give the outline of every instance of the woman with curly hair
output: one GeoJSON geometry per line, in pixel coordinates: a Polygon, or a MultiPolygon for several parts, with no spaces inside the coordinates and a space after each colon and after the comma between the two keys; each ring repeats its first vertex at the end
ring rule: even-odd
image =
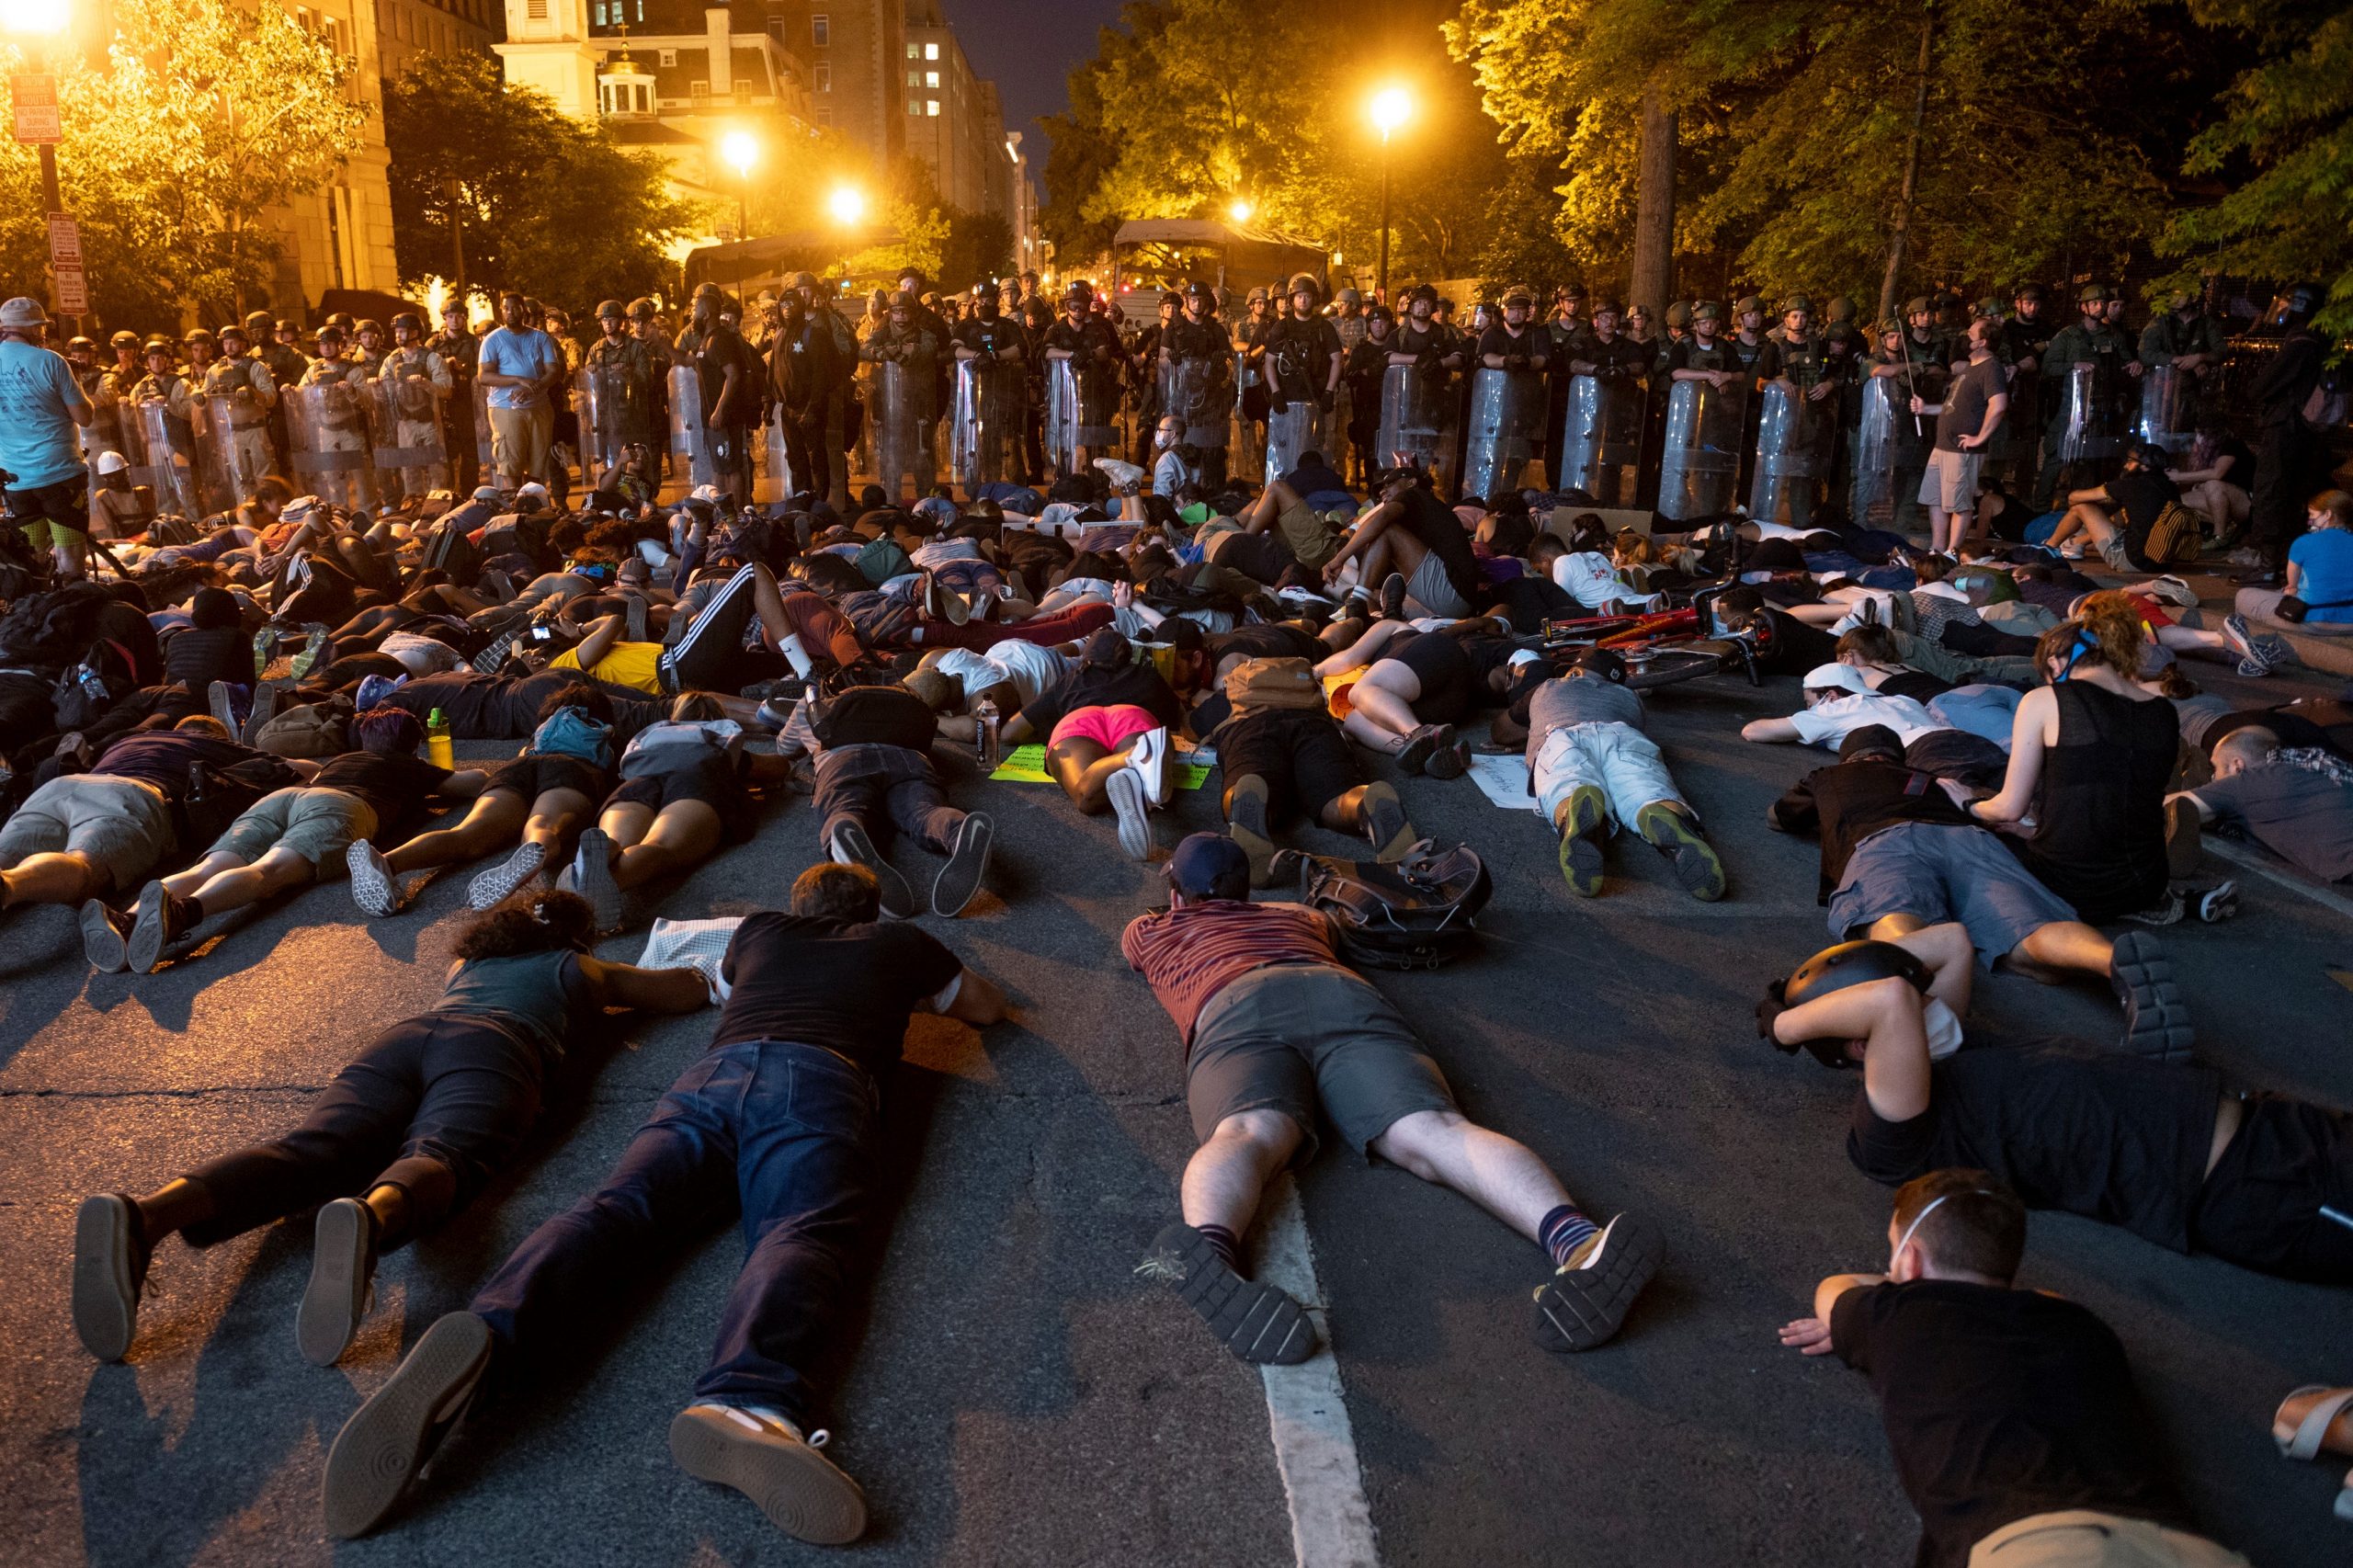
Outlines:
{"type": "Polygon", "coordinates": [[[283,1136],[214,1158],[139,1199],[117,1191],[85,1198],[77,1214],[72,1301],[74,1325],[85,1346],[102,1359],[120,1359],[133,1340],[139,1299],[156,1248],[175,1232],[200,1248],[317,1207],[313,1266],[295,1329],[305,1359],[329,1366],[344,1353],[363,1316],[379,1258],[463,1210],[508,1163],[539,1118],[544,1080],[562,1062],[574,1028],[610,1006],[676,1014],[695,1010],[710,999],[706,980],[694,969],[647,970],[589,957],[595,920],[587,903],[569,892],[543,892],[478,915],[460,934],[442,999],[426,1013],[391,1025],[318,1096],[301,1124],[283,1136]]]}

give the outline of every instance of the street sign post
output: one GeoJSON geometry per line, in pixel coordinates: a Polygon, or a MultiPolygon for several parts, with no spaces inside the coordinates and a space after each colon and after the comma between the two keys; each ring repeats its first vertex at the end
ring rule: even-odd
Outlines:
{"type": "Polygon", "coordinates": [[[63,141],[54,75],[44,73],[23,73],[11,75],[11,86],[15,140],[23,144],[55,146],[63,141]]]}

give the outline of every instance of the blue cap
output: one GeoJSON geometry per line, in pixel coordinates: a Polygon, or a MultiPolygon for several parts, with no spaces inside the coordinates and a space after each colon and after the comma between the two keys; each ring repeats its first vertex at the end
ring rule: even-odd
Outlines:
{"type": "Polygon", "coordinates": [[[1247,897],[1249,861],[1244,850],[1230,838],[1220,833],[1203,831],[1191,834],[1178,844],[1166,865],[1165,873],[1172,885],[1189,899],[1218,896],[1216,890],[1222,882],[1230,887],[1238,880],[1243,890],[1241,896],[1247,897]]]}

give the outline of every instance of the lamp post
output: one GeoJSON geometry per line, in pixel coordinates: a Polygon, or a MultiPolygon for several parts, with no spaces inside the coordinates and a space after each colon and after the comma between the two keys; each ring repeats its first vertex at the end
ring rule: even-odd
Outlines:
{"type": "MultiPolygon", "coordinates": [[[[63,34],[71,25],[70,0],[0,0],[0,34],[27,40],[28,58],[39,49],[38,63],[45,69],[15,78],[17,136],[38,145],[42,181],[44,212],[53,219],[64,218],[55,155],[58,130],[54,76],[46,69],[51,62],[47,57],[47,42],[63,34]],[[47,94],[46,105],[32,105],[24,100],[29,90],[47,94]]],[[[70,318],[69,325],[78,331],[80,312],[65,312],[54,253],[50,269],[51,309],[70,318]]],[[[52,222],[51,245],[55,253],[57,225],[52,222]]]]}
{"type": "Polygon", "coordinates": [[[739,243],[749,239],[748,210],[749,174],[758,157],[759,146],[756,138],[747,131],[739,130],[728,132],[721,142],[721,155],[736,171],[739,187],[739,221],[737,237],[739,243]]]}
{"type": "Polygon", "coordinates": [[[1392,85],[1376,93],[1370,103],[1370,115],[1381,138],[1381,225],[1377,269],[1376,296],[1387,305],[1391,220],[1391,175],[1390,146],[1393,132],[1410,118],[1414,103],[1404,87],[1392,85]]]}
{"type": "Polygon", "coordinates": [[[843,185],[835,187],[829,195],[827,204],[829,213],[844,233],[843,272],[847,278],[850,237],[863,219],[866,210],[866,199],[862,191],[854,186],[843,185]]]}

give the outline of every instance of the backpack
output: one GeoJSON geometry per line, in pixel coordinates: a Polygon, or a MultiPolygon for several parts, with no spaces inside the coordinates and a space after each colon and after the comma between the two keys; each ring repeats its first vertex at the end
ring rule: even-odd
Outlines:
{"type": "Polygon", "coordinates": [[[253,741],[256,748],[281,757],[321,759],[337,756],[351,749],[349,729],[352,708],[340,701],[298,705],[278,712],[264,723],[253,741]]]}
{"type": "Polygon", "coordinates": [[[926,754],[937,733],[936,717],[928,707],[902,686],[850,686],[835,694],[812,701],[808,710],[812,729],[821,745],[828,748],[860,744],[885,744],[926,754]]]}
{"type": "Polygon", "coordinates": [[[1245,659],[1230,671],[1225,679],[1225,695],[1237,711],[1252,709],[1320,710],[1325,706],[1325,694],[1311,663],[1303,657],[1261,657],[1245,659]]]}
{"type": "Polygon", "coordinates": [[[611,759],[611,729],[589,717],[584,710],[571,705],[558,710],[536,728],[527,750],[533,753],[574,756],[599,767],[608,767],[611,759]]]}
{"type": "Polygon", "coordinates": [[[894,578],[909,574],[914,569],[906,552],[893,539],[884,536],[867,543],[855,558],[856,567],[866,583],[878,586],[894,578]]]}
{"type": "Polygon", "coordinates": [[[639,732],[624,749],[620,761],[620,773],[625,780],[656,775],[676,767],[685,766],[705,756],[719,755],[733,762],[742,755],[743,727],[730,719],[711,721],[660,721],[639,732]]]}
{"type": "Polygon", "coordinates": [[[1438,851],[1425,842],[1396,864],[1352,861],[1302,854],[1300,902],[1330,916],[1340,932],[1342,955],[1359,966],[1393,970],[1433,969],[1461,955],[1472,940],[1476,917],[1492,895],[1492,878],[1478,855],[1465,846],[1438,851]]]}

